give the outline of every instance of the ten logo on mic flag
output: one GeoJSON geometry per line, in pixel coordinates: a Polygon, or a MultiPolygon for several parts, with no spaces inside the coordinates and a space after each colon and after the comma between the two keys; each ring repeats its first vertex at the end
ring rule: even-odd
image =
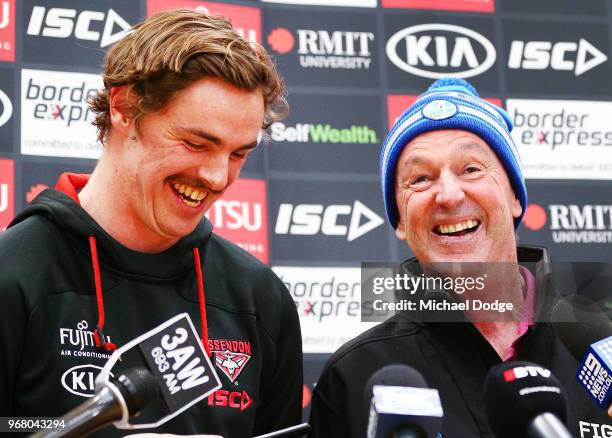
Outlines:
{"type": "Polygon", "coordinates": [[[611,403],[612,399],[612,336],[591,345],[578,369],[576,376],[581,385],[586,388],[588,392],[591,396],[602,409],[608,409],[611,403]]]}

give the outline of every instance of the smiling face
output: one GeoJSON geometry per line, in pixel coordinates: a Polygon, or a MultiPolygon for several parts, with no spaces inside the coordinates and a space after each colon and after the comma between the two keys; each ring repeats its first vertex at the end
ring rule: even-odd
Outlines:
{"type": "MultiPolygon", "coordinates": [[[[133,224],[141,239],[166,248],[193,231],[209,208],[237,178],[249,152],[256,146],[264,118],[264,100],[261,92],[243,90],[217,78],[207,77],[195,82],[177,94],[161,112],[150,114],[143,117],[137,130],[132,119],[127,120],[125,128],[126,136],[112,156],[116,176],[124,189],[120,201],[125,208],[124,222],[133,224]]],[[[120,135],[113,131],[110,135],[120,135]]]]}
{"type": "Polygon", "coordinates": [[[462,261],[480,262],[493,261],[516,261],[516,243],[513,220],[521,215],[521,204],[514,194],[503,166],[491,148],[477,135],[461,130],[440,130],[421,134],[408,143],[400,155],[397,166],[395,193],[400,218],[396,231],[397,238],[406,241],[418,260],[423,263],[462,261]]]}

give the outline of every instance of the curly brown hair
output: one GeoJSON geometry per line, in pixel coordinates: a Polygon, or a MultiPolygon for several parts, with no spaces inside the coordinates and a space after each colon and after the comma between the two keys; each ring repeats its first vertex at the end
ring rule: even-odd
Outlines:
{"type": "Polygon", "coordinates": [[[286,116],[288,109],[283,82],[266,50],[259,44],[245,40],[233,29],[230,21],[221,15],[208,15],[188,10],[174,10],[159,13],[136,25],[133,30],[107,52],[105,59],[104,76],[104,88],[89,100],[89,104],[96,117],[93,123],[98,129],[98,140],[104,144],[110,128],[110,92],[113,87],[128,86],[130,93],[135,95],[136,102],[131,114],[137,125],[142,116],[159,111],[179,92],[194,82],[207,76],[219,77],[241,89],[251,91],[260,90],[264,98],[265,107],[264,128],[286,116]]]}

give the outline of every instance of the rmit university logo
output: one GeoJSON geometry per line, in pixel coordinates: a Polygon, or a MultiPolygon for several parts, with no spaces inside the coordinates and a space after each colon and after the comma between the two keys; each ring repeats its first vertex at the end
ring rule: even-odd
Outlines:
{"type": "Polygon", "coordinates": [[[600,243],[604,244],[612,242],[612,205],[603,205],[585,204],[581,205],[571,204],[548,204],[548,211],[538,204],[531,204],[527,207],[523,222],[526,228],[532,231],[538,231],[544,228],[550,218],[550,230],[554,243],[600,243]]]}
{"type": "MultiPolygon", "coordinates": [[[[371,47],[375,38],[374,33],[370,32],[348,31],[332,31],[312,29],[297,29],[295,33],[297,37],[297,53],[299,57],[300,66],[306,68],[351,69],[369,69],[371,64],[371,47]]],[[[272,30],[266,39],[273,51],[282,55],[291,52],[295,47],[296,39],[290,30],[280,27],[272,30]]]]}
{"type": "Polygon", "coordinates": [[[455,25],[435,23],[417,25],[402,29],[390,37],[386,45],[386,55],[395,66],[404,71],[420,77],[435,79],[446,77],[468,78],[482,74],[494,65],[496,57],[496,51],[492,43],[484,36],[470,29],[455,25]]]}
{"type": "Polygon", "coordinates": [[[551,375],[551,371],[545,368],[537,366],[520,366],[511,369],[505,370],[503,374],[504,380],[508,382],[521,379],[529,376],[534,377],[540,376],[548,379],[551,375]]]}

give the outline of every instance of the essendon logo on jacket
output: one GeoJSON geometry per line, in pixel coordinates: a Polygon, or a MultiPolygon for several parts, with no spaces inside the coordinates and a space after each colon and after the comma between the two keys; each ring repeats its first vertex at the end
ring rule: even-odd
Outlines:
{"type": "Polygon", "coordinates": [[[228,378],[233,384],[251,358],[251,345],[250,341],[236,340],[222,340],[208,339],[209,349],[214,353],[214,360],[215,364],[228,378]]]}

